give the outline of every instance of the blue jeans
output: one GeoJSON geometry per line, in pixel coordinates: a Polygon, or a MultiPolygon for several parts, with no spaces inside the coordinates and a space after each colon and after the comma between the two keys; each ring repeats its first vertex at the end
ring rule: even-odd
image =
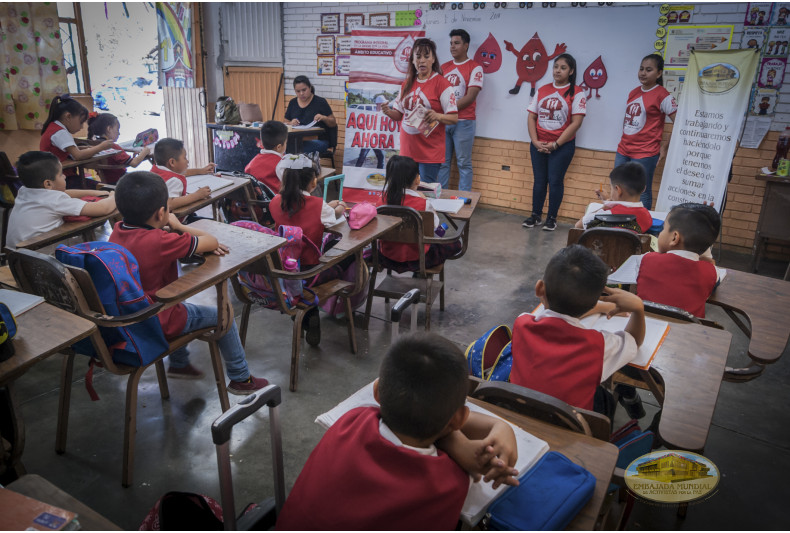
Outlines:
{"type": "Polygon", "coordinates": [[[530,154],[534,178],[533,189],[532,214],[541,217],[548,187],[549,201],[547,219],[556,219],[564,194],[564,177],[575,152],[575,139],[562,145],[555,151],[549,154],[539,152],[530,142],[530,154]]]}
{"type": "Polygon", "coordinates": [[[445,162],[441,165],[437,179],[443,188],[447,188],[449,184],[450,168],[454,150],[459,172],[459,190],[470,191],[473,179],[472,156],[472,149],[475,137],[476,120],[459,120],[457,124],[445,126],[446,136],[446,149],[445,162]]]}
{"type": "Polygon", "coordinates": [[[437,181],[437,177],[441,164],[442,163],[418,163],[418,170],[420,175],[421,181],[428,183],[432,183],[437,181]]]}
{"type": "Polygon", "coordinates": [[[645,158],[632,158],[621,154],[617,151],[614,166],[617,167],[623,164],[631,161],[639,164],[644,168],[646,175],[646,187],[644,191],[640,196],[640,200],[646,209],[652,209],[652,182],[659,155],[657,155],[645,158]]]}
{"type": "Polygon", "coordinates": [[[325,140],[320,140],[315,139],[304,141],[302,147],[302,153],[308,154],[309,153],[316,152],[321,153],[327,150],[329,146],[329,142],[325,140]]]}
{"type": "MultiPolygon", "coordinates": [[[[244,381],[249,378],[250,374],[246,360],[244,349],[241,343],[234,319],[227,334],[218,340],[218,346],[225,364],[227,374],[231,381],[244,381]]],[[[217,307],[195,305],[188,303],[183,303],[187,310],[187,317],[186,324],[182,333],[184,334],[201,329],[217,325],[217,307]]],[[[169,365],[174,368],[182,368],[189,365],[189,352],[186,345],[169,355],[169,365]]]]}

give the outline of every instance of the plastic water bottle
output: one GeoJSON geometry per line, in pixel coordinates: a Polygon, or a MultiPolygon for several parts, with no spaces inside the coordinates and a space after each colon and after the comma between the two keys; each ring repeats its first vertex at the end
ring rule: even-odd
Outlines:
{"type": "Polygon", "coordinates": [[[445,223],[443,223],[435,229],[435,235],[439,236],[440,237],[444,237],[445,234],[449,226],[445,223]]]}
{"type": "MultiPolygon", "coordinates": [[[[283,280],[286,291],[289,295],[301,296],[302,292],[302,280],[283,280]]],[[[298,272],[299,268],[297,260],[293,258],[289,258],[284,261],[284,270],[288,272],[298,272]]]]}
{"type": "Polygon", "coordinates": [[[781,159],[787,159],[788,150],[790,149],[790,126],[787,126],[783,132],[780,135],[778,139],[777,144],[776,154],[773,160],[772,165],[772,169],[776,170],[781,159]]]}

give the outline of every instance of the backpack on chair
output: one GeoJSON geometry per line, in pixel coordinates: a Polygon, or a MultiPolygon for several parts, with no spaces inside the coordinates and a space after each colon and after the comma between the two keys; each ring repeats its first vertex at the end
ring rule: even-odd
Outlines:
{"type": "Polygon", "coordinates": [[[251,212],[254,211],[259,222],[264,225],[274,225],[274,220],[269,210],[269,204],[276,194],[267,186],[252,175],[239,173],[234,172],[234,176],[238,175],[249,179],[253,189],[254,197],[260,204],[256,203],[251,206],[246,202],[232,198],[225,198],[221,205],[223,212],[228,223],[244,220],[248,221],[252,220],[251,212]]]}
{"type": "Polygon", "coordinates": [[[512,365],[511,339],[512,335],[510,328],[504,325],[499,325],[491,329],[475,341],[469,345],[465,353],[466,358],[472,375],[485,381],[509,381],[512,365]]]}

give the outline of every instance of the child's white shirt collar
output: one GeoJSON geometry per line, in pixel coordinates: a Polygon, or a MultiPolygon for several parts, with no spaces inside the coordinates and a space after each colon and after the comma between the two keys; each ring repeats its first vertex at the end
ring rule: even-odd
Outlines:
{"type": "Polygon", "coordinates": [[[269,154],[273,154],[281,157],[284,155],[274,150],[265,149],[261,149],[260,152],[261,155],[269,154]]]}
{"type": "Polygon", "coordinates": [[[631,208],[643,207],[642,201],[616,201],[610,200],[603,203],[605,205],[609,204],[614,205],[620,205],[626,207],[633,207],[631,208]]]}
{"type": "MultiPolygon", "coordinates": [[[[569,315],[564,314],[553,311],[547,308],[543,308],[543,309],[533,315],[537,321],[544,317],[548,317],[559,318],[563,320],[569,324],[580,328],[587,329],[583,324],[579,318],[573,317],[569,315]]],[[[523,313],[519,316],[527,314],[533,314],[531,313],[523,313]]]]}
{"type": "Polygon", "coordinates": [[[54,123],[59,126],[63,128],[65,130],[67,130],[66,126],[61,122],[59,120],[55,120],[54,123]]]}
{"type": "Polygon", "coordinates": [[[423,198],[423,195],[417,191],[410,189],[406,189],[404,194],[415,197],[423,198]]]}
{"type": "Polygon", "coordinates": [[[671,250],[666,252],[669,253],[674,254],[689,260],[695,261],[699,261],[699,254],[691,251],[685,250],[671,250]]]}
{"type": "Polygon", "coordinates": [[[382,437],[396,446],[412,450],[422,455],[429,456],[438,456],[437,450],[434,444],[432,444],[428,447],[424,448],[415,447],[404,444],[392,430],[380,418],[379,425],[379,432],[382,437]]]}

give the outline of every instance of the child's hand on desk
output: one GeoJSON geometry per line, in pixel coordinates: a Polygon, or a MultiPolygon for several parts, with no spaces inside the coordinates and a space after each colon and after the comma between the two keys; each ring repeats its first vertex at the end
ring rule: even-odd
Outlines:
{"type": "Polygon", "coordinates": [[[483,447],[478,456],[478,461],[484,474],[483,481],[493,481],[493,489],[497,488],[502,484],[517,486],[519,481],[515,478],[519,473],[514,467],[518,456],[515,435],[508,423],[498,419],[494,424],[489,434],[483,441],[483,447]]]}
{"type": "Polygon", "coordinates": [[[197,200],[198,199],[204,199],[209,197],[211,193],[211,191],[210,187],[206,186],[200,188],[194,193],[197,200]]]}
{"type": "Polygon", "coordinates": [[[223,256],[229,253],[229,247],[221,243],[218,243],[218,245],[216,249],[212,252],[213,254],[219,256],[223,256]]]}
{"type": "Polygon", "coordinates": [[[210,163],[205,166],[201,168],[198,169],[201,174],[209,174],[213,173],[216,167],[215,163],[210,163]]]}

